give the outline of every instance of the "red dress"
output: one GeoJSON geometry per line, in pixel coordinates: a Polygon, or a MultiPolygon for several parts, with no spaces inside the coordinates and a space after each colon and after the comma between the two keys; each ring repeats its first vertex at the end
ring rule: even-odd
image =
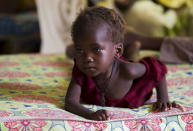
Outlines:
{"type": "MultiPolygon", "coordinates": [[[[105,105],[108,106],[119,107],[136,108],[143,105],[151,97],[153,88],[157,85],[159,81],[163,79],[163,78],[167,72],[166,66],[161,62],[151,57],[142,58],[139,62],[144,64],[146,68],[146,72],[143,76],[139,78],[134,80],[131,88],[125,96],[121,99],[117,100],[118,99],[113,99],[105,98],[105,105]]],[[[101,105],[100,100],[102,96],[100,91],[96,86],[94,82],[91,77],[88,77],[79,70],[75,65],[73,69],[72,76],[75,80],[81,87],[81,100],[86,103],[88,104],[92,104],[101,105]]]]}

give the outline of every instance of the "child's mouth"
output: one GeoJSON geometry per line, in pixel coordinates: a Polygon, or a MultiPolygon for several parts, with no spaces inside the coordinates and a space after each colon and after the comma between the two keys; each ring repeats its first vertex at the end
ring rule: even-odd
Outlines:
{"type": "Polygon", "coordinates": [[[89,74],[93,74],[96,70],[96,68],[94,67],[86,67],[85,66],[84,71],[89,74]]]}
{"type": "Polygon", "coordinates": [[[96,68],[94,67],[85,67],[84,70],[96,70],[96,68]]]}

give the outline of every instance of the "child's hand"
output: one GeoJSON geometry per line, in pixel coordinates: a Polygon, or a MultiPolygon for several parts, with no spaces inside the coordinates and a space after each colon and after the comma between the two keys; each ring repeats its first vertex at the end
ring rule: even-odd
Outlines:
{"type": "Polygon", "coordinates": [[[106,110],[99,110],[91,114],[90,115],[90,119],[98,121],[101,121],[108,120],[108,115],[106,110]]]}
{"type": "Polygon", "coordinates": [[[176,104],[176,102],[175,101],[171,103],[172,102],[161,102],[157,101],[157,102],[153,104],[153,109],[151,109],[155,112],[166,111],[173,109],[171,108],[177,108],[183,111],[184,111],[184,109],[180,104],[176,104]]]}

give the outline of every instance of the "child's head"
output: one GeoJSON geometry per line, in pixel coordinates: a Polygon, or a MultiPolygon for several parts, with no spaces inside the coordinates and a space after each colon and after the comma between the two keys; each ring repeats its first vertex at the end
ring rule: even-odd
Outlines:
{"type": "Polygon", "coordinates": [[[72,38],[75,43],[85,32],[86,32],[88,28],[97,27],[105,25],[109,28],[107,28],[108,38],[110,40],[115,44],[124,42],[125,26],[125,22],[118,13],[117,14],[114,10],[102,7],[95,7],[91,8],[88,8],[81,12],[73,24],[72,29],[72,38]]]}
{"type": "Polygon", "coordinates": [[[123,49],[124,34],[125,32],[123,19],[114,11],[112,9],[108,9],[103,7],[92,7],[94,8],[89,8],[80,13],[80,14],[75,21],[72,27],[72,38],[74,43],[75,49],[75,57],[76,63],[78,68],[87,75],[90,76],[95,76],[99,74],[109,72],[108,70],[111,66],[115,58],[116,58],[122,55],[123,49]]]}

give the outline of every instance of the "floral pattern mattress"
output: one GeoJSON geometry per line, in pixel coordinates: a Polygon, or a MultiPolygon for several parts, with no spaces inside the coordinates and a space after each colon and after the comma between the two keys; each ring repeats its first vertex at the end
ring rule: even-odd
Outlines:
{"type": "MultiPolygon", "coordinates": [[[[100,130],[109,131],[125,131],[129,130],[134,131],[142,131],[140,130],[149,131],[193,131],[193,65],[167,65],[169,71],[167,77],[168,87],[170,99],[172,102],[174,100],[184,106],[185,110],[184,113],[176,108],[166,112],[151,112],[151,104],[148,104],[136,109],[117,108],[107,107],[103,107],[92,105],[83,105],[92,110],[97,110],[102,108],[107,109],[110,114],[110,119],[107,121],[90,121],[63,110],[65,94],[70,80],[73,63],[72,61],[66,58],[61,54],[42,55],[36,54],[29,54],[27,55],[8,55],[0,56],[0,131],[66,131],[70,130],[77,131],[102,131],[100,130]]],[[[149,102],[155,101],[155,96],[154,94],[149,102]]]]}

